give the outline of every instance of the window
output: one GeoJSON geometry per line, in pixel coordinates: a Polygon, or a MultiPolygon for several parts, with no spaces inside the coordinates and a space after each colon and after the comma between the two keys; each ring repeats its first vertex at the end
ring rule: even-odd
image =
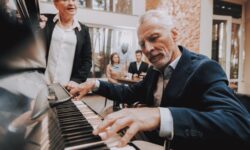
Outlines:
{"type": "MultiPolygon", "coordinates": [[[[80,7],[89,8],[94,10],[98,10],[112,12],[118,13],[127,14],[131,15],[132,13],[132,0],[77,0],[79,1],[79,5],[80,7]]],[[[52,0],[41,0],[39,1],[46,2],[52,2],[52,0]]]]}
{"type": "Polygon", "coordinates": [[[110,62],[109,63],[111,53],[116,52],[119,54],[120,58],[120,62],[125,65],[126,69],[128,68],[128,64],[132,61],[135,59],[134,58],[128,56],[134,56],[134,53],[137,48],[138,50],[136,31],[131,29],[120,29],[108,27],[95,26],[87,25],[90,27],[90,31],[89,29],[92,45],[92,56],[93,60],[91,72],[90,77],[100,78],[105,77],[106,67],[110,62]]]}

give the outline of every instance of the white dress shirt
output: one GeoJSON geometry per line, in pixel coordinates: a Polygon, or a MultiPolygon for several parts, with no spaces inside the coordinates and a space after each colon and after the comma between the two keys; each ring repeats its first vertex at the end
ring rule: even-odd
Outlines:
{"type": "MultiPolygon", "coordinates": [[[[169,109],[164,107],[159,107],[160,113],[160,121],[161,119],[160,126],[160,130],[159,134],[161,137],[165,137],[169,140],[172,140],[174,135],[173,122],[172,114],[171,113],[169,109]]],[[[164,90],[168,83],[169,82],[164,82],[163,78],[163,74],[162,72],[158,79],[157,86],[157,88],[154,94],[155,101],[155,105],[157,106],[161,106],[160,105],[163,93],[164,90]]],[[[176,67],[179,61],[181,56],[178,56],[174,61],[169,64],[172,67],[173,71],[176,67]]],[[[168,67],[164,68],[167,69],[167,68],[168,67]]]]}
{"type": "Polygon", "coordinates": [[[138,62],[136,62],[137,70],[139,70],[141,64],[141,60],[138,64],[138,62]]]}
{"type": "Polygon", "coordinates": [[[77,41],[76,35],[74,30],[76,29],[74,28],[78,28],[78,30],[81,30],[79,22],[75,19],[71,27],[67,29],[62,29],[59,25],[61,22],[58,15],[57,14],[53,20],[54,22],[58,20],[59,20],[55,26],[55,27],[52,34],[51,44],[50,44],[48,60],[47,67],[45,73],[46,80],[48,84],[55,83],[60,83],[64,85],[70,81],[73,65],[75,52],[77,41]]]}

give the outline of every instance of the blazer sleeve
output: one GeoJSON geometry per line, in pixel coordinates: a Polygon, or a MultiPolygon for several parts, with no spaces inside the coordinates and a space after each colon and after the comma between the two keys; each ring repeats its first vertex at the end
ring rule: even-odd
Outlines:
{"type": "Polygon", "coordinates": [[[119,101],[117,102],[123,103],[132,104],[138,101],[141,101],[145,99],[143,93],[143,89],[140,87],[146,87],[142,81],[132,86],[129,86],[114,84],[103,81],[100,81],[100,85],[99,89],[95,93],[103,96],[114,101],[119,101]],[[137,94],[140,93],[142,94],[137,94]]]}
{"type": "Polygon", "coordinates": [[[85,50],[85,55],[83,57],[81,64],[82,64],[81,67],[80,72],[79,70],[80,73],[83,77],[83,82],[86,81],[87,78],[90,72],[90,70],[92,66],[92,57],[91,42],[90,38],[89,29],[88,27],[84,28],[86,29],[85,36],[86,42],[84,46],[83,45],[83,50],[85,50]]]}
{"type": "Polygon", "coordinates": [[[199,83],[201,87],[207,87],[205,91],[201,93],[201,97],[200,102],[204,109],[200,110],[183,107],[169,107],[170,110],[173,117],[174,129],[174,137],[172,142],[171,147],[175,149],[190,148],[207,149],[216,149],[215,145],[227,145],[228,147],[242,149],[239,147],[250,147],[249,140],[250,142],[250,116],[246,109],[240,104],[232,91],[227,85],[226,74],[225,76],[224,72],[218,64],[212,61],[207,61],[200,65],[200,66],[194,74],[189,84],[190,87],[195,83],[199,83]]]}

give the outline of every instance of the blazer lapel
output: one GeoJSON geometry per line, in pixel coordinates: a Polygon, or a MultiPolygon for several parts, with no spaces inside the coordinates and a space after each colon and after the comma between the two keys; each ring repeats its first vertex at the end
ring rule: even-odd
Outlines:
{"type": "Polygon", "coordinates": [[[148,82],[150,82],[149,86],[147,87],[147,91],[146,95],[147,93],[146,99],[147,97],[146,101],[146,104],[149,106],[153,106],[154,102],[154,93],[156,89],[157,84],[160,73],[159,71],[153,70],[152,71],[152,75],[150,75],[150,78],[148,82]]]}
{"type": "Polygon", "coordinates": [[[46,47],[47,45],[46,50],[47,50],[46,55],[46,64],[48,60],[49,51],[52,37],[52,34],[56,24],[58,21],[54,22],[53,23],[53,19],[54,15],[51,17],[52,16],[48,16],[51,18],[47,20],[50,20],[47,22],[48,26],[47,28],[46,26],[46,31],[47,29],[46,34],[46,44],[47,42],[46,47]]]}
{"type": "Polygon", "coordinates": [[[142,61],[141,64],[139,68],[138,72],[143,72],[140,70],[143,70],[144,65],[142,61]]]}
{"type": "Polygon", "coordinates": [[[79,54],[80,52],[80,51],[82,48],[84,40],[85,40],[83,35],[80,33],[83,31],[78,31],[77,27],[76,29],[75,27],[75,33],[77,38],[77,42],[75,54],[79,55],[81,54],[79,54]]]}
{"type": "Polygon", "coordinates": [[[136,72],[138,72],[137,67],[137,65],[135,61],[133,64],[134,72],[138,73],[136,72]]]}
{"type": "Polygon", "coordinates": [[[190,56],[191,53],[183,47],[179,47],[182,53],[182,55],[173,73],[172,74],[167,86],[164,90],[161,103],[161,106],[166,106],[170,104],[172,99],[173,100],[176,99],[181,96],[182,93],[186,85],[189,80],[188,79],[192,71],[192,69],[191,64],[192,64],[190,56]]]}

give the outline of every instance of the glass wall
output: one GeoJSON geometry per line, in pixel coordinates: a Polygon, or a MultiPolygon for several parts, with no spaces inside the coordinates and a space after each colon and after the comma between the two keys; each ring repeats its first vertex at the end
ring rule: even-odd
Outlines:
{"type": "Polygon", "coordinates": [[[230,82],[230,87],[235,90],[237,91],[240,77],[240,65],[241,41],[240,36],[241,38],[241,25],[239,20],[232,19],[232,17],[230,17],[216,16],[214,20],[213,19],[213,24],[212,55],[212,59],[216,60],[222,67],[225,71],[227,75],[230,82]]]}
{"type": "Polygon", "coordinates": [[[100,78],[105,77],[106,67],[110,62],[109,61],[109,57],[111,53],[116,52],[120,55],[120,61],[126,68],[127,69],[130,62],[134,60],[134,58],[128,56],[134,56],[134,51],[138,48],[136,34],[135,30],[121,29],[112,28],[108,27],[97,27],[89,25],[90,29],[90,33],[92,45],[92,50],[93,54],[92,56],[93,60],[91,72],[90,77],[100,78]]]}
{"type": "Polygon", "coordinates": [[[231,34],[232,32],[231,42],[231,46],[230,67],[231,67],[230,70],[230,79],[238,79],[239,65],[239,56],[240,46],[239,48],[240,44],[240,24],[233,23],[232,25],[232,29],[231,34]]]}
{"type": "Polygon", "coordinates": [[[220,20],[213,20],[213,29],[212,50],[212,59],[216,60],[222,67],[225,71],[226,69],[226,53],[227,47],[226,43],[227,39],[226,25],[226,21],[220,20]]]}
{"type": "Polygon", "coordinates": [[[243,49],[242,40],[242,22],[241,18],[242,14],[242,5],[227,2],[214,0],[213,20],[213,24],[212,55],[212,59],[216,60],[222,67],[225,71],[229,80],[229,86],[236,91],[238,90],[239,82],[241,82],[243,69],[239,66],[242,66],[242,57],[241,59],[243,49]]]}

